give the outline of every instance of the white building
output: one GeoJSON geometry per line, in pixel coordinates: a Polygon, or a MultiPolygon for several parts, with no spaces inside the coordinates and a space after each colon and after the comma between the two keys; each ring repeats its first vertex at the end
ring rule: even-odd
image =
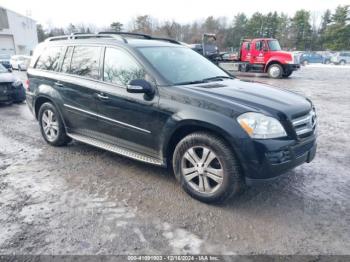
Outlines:
{"type": "Polygon", "coordinates": [[[24,16],[7,9],[0,7],[0,54],[8,54],[12,55],[16,54],[31,55],[35,47],[38,43],[36,24],[36,21],[31,18],[24,16]]]}

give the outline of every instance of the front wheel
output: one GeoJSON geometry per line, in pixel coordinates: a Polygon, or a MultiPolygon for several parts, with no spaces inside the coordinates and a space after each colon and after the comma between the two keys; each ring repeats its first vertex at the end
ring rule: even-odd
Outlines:
{"type": "Polygon", "coordinates": [[[283,74],[283,78],[287,78],[294,72],[292,71],[288,71],[284,73],[283,74]]]}
{"type": "Polygon", "coordinates": [[[277,64],[273,64],[268,67],[268,74],[270,78],[276,78],[274,79],[281,78],[283,74],[283,69],[281,65],[277,64]]]}
{"type": "Polygon", "coordinates": [[[173,160],[173,166],[176,177],[180,182],[184,190],[195,199],[208,203],[218,202],[222,202],[233,195],[237,194],[244,185],[239,165],[237,160],[231,149],[224,140],[212,134],[204,132],[198,132],[187,136],[179,142],[175,149],[173,160]]]}
{"type": "Polygon", "coordinates": [[[62,146],[67,144],[71,140],[66,134],[64,125],[59,113],[55,106],[52,103],[48,102],[43,104],[40,108],[39,113],[39,123],[42,135],[46,142],[54,146],[62,146]]]}

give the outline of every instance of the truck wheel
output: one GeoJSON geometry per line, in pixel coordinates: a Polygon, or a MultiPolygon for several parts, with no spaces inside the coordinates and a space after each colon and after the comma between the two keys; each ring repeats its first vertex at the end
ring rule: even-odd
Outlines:
{"type": "Polygon", "coordinates": [[[294,72],[292,71],[288,71],[284,73],[283,74],[283,78],[287,78],[294,72]]]}
{"type": "Polygon", "coordinates": [[[56,108],[51,102],[47,102],[40,107],[38,119],[42,135],[47,143],[54,146],[62,146],[67,144],[71,140],[66,134],[64,125],[59,113],[56,108]]]}
{"type": "Polygon", "coordinates": [[[268,67],[268,74],[270,78],[281,78],[283,74],[283,69],[281,65],[277,64],[273,64],[268,67]]]}
{"type": "Polygon", "coordinates": [[[244,185],[239,165],[237,160],[231,149],[224,140],[212,134],[204,132],[196,132],[185,137],[179,142],[175,149],[173,157],[173,167],[176,178],[179,180],[184,190],[195,199],[206,203],[221,202],[240,192],[244,185]]]}

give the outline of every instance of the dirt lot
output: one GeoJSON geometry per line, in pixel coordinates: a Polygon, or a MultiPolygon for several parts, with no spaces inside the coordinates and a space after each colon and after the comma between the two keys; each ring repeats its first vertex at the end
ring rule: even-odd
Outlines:
{"type": "MultiPolygon", "coordinates": [[[[313,162],[299,167],[274,181],[255,183],[241,196],[223,205],[208,205],[195,201],[182,191],[169,171],[137,162],[90,146],[75,142],[66,147],[56,148],[48,146],[41,137],[38,125],[25,104],[0,107],[0,254],[191,254],[205,253],[216,254],[350,254],[350,67],[322,66],[308,66],[285,80],[272,80],[261,76],[248,79],[264,82],[304,94],[313,100],[318,110],[319,120],[319,144],[317,156],[313,162]]],[[[26,74],[20,73],[23,80],[26,74]]]]}

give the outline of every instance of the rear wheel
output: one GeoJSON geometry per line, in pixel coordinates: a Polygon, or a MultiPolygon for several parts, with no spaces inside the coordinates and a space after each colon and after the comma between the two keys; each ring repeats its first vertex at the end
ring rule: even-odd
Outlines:
{"type": "Polygon", "coordinates": [[[338,63],[341,65],[345,65],[346,63],[346,61],[344,60],[342,60],[338,63]]]}
{"type": "Polygon", "coordinates": [[[47,143],[54,146],[62,146],[67,144],[71,140],[66,134],[64,125],[62,120],[55,106],[52,103],[48,102],[43,104],[40,108],[39,113],[39,117],[38,117],[42,135],[47,143]]]}
{"type": "Polygon", "coordinates": [[[275,78],[281,78],[283,74],[283,69],[281,65],[277,64],[273,64],[268,67],[268,73],[269,77],[277,79],[275,78]]]}
{"type": "Polygon", "coordinates": [[[238,162],[231,149],[222,139],[209,133],[199,132],[187,136],[179,142],[175,149],[173,160],[174,173],[185,191],[194,198],[206,203],[221,202],[238,193],[244,184],[238,162]]]}

